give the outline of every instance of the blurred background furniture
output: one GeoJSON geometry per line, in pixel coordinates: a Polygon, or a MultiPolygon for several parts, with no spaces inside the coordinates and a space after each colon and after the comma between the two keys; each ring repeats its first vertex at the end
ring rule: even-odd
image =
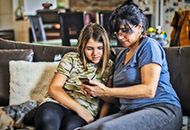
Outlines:
{"type": "Polygon", "coordinates": [[[44,29],[42,20],[40,15],[30,15],[29,17],[28,15],[30,22],[31,28],[33,36],[34,42],[42,41],[46,41],[47,40],[46,37],[45,30],[44,29]]]}
{"type": "Polygon", "coordinates": [[[40,14],[36,14],[38,15],[30,15],[29,17],[30,21],[31,29],[29,29],[29,33],[31,38],[30,30],[32,33],[32,38],[29,39],[32,41],[30,41],[32,44],[34,40],[34,43],[40,44],[53,45],[61,45],[62,43],[62,41],[60,37],[60,29],[52,28],[44,28],[43,20],[42,19],[40,14]],[[48,35],[48,40],[47,38],[48,35]],[[57,34],[57,38],[56,36],[57,34]],[[32,39],[33,37],[33,41],[32,39]],[[49,38],[50,37],[52,38],[49,38]]]}
{"type": "Polygon", "coordinates": [[[50,25],[55,24],[59,24],[59,19],[58,10],[42,9],[44,10],[37,10],[36,13],[41,16],[43,24],[52,24],[50,25]]]}
{"type": "Polygon", "coordinates": [[[148,21],[148,27],[153,27],[153,15],[151,14],[145,14],[146,17],[148,21]]]}
{"type": "Polygon", "coordinates": [[[62,45],[66,46],[75,45],[76,45],[79,35],[82,29],[85,25],[85,12],[67,12],[65,13],[59,13],[60,21],[60,27],[61,33],[62,45]]]}
{"type": "Polygon", "coordinates": [[[100,25],[102,25],[106,30],[107,31],[108,31],[109,19],[113,11],[100,11],[99,14],[99,21],[100,25]]]}
{"type": "Polygon", "coordinates": [[[9,40],[15,40],[14,31],[13,29],[6,29],[0,28],[0,38],[6,39],[9,40]]]}
{"type": "MultiPolygon", "coordinates": [[[[109,19],[113,11],[100,11],[99,14],[99,21],[100,25],[102,25],[108,33],[109,34],[109,19]]],[[[111,35],[109,35],[110,43],[110,46],[118,46],[122,47],[122,45],[117,38],[115,38],[111,35]]]]}
{"type": "MultiPolygon", "coordinates": [[[[46,36],[47,40],[60,39],[61,39],[60,29],[60,25],[58,12],[70,12],[70,10],[69,9],[65,9],[60,7],[55,8],[57,9],[48,9],[46,8],[42,9],[38,9],[36,12],[37,15],[40,15],[42,20],[45,31],[46,36]]],[[[33,38],[31,29],[29,29],[29,42],[31,42],[31,44],[34,40],[33,38]]]]}
{"type": "MultiPolygon", "coordinates": [[[[113,11],[100,11],[99,14],[99,23],[105,28],[109,35],[109,19],[113,11]]],[[[110,44],[111,46],[115,46],[122,47],[122,45],[117,38],[113,38],[110,34],[109,36],[110,40],[110,44]]],[[[152,27],[153,25],[153,18],[152,14],[145,14],[146,17],[148,21],[148,27],[152,27]]]]}

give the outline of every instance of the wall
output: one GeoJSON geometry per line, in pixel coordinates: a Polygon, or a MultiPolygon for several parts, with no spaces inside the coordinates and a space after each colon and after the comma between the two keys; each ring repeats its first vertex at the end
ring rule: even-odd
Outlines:
{"type": "Polygon", "coordinates": [[[69,8],[70,7],[69,2],[69,0],[57,0],[57,3],[62,2],[66,3],[65,4],[65,8],[69,8]]]}
{"type": "Polygon", "coordinates": [[[19,5],[19,2],[16,0],[0,0],[0,28],[11,29],[13,29],[15,34],[15,40],[19,41],[28,42],[29,40],[28,31],[29,26],[30,28],[30,24],[28,20],[26,21],[16,21],[15,12],[19,5]]]}
{"type": "MultiPolygon", "coordinates": [[[[18,8],[22,1],[23,0],[0,0],[0,29],[3,28],[10,29],[14,29],[15,33],[15,40],[19,41],[28,42],[29,42],[29,37],[28,30],[30,26],[30,24],[29,20],[24,20],[16,21],[15,12],[17,8],[18,8]]],[[[65,7],[69,8],[69,0],[56,0],[59,2],[63,2],[65,3],[65,7]]]]}
{"type": "Polygon", "coordinates": [[[12,0],[0,0],[0,28],[12,28],[13,25],[12,24],[13,19],[12,16],[13,9],[12,8],[12,0]]]}
{"type": "MultiPolygon", "coordinates": [[[[29,38],[28,29],[30,26],[29,20],[24,20],[16,21],[15,12],[17,8],[18,8],[20,4],[23,4],[23,0],[0,0],[0,28],[3,28],[14,29],[15,33],[15,40],[20,41],[29,42],[29,38]]],[[[85,11],[89,13],[94,13],[98,11],[110,10],[114,10],[114,9],[125,1],[126,0],[57,0],[57,2],[64,2],[65,4],[65,8],[70,8],[72,11],[79,10],[85,11]]],[[[155,1],[153,0],[148,0],[151,1],[155,1]]]]}
{"type": "MultiPolygon", "coordinates": [[[[124,1],[127,1],[125,0],[72,0],[68,1],[70,2],[70,8],[73,10],[71,11],[80,10],[88,12],[94,12],[108,10],[113,10],[120,5],[123,4],[124,1]]],[[[137,4],[138,4],[141,9],[145,10],[146,8],[150,9],[144,13],[154,13],[154,10],[156,2],[155,0],[147,0],[139,2],[141,1],[139,0],[132,0],[137,4]]]]}
{"type": "Polygon", "coordinates": [[[73,11],[77,10],[89,12],[103,11],[106,10],[113,10],[118,6],[124,2],[126,0],[70,0],[70,6],[72,10],[73,11]]]}

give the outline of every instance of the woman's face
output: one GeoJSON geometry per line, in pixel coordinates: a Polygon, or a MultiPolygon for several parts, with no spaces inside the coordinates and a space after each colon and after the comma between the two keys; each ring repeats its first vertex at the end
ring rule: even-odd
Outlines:
{"type": "Polygon", "coordinates": [[[101,42],[95,41],[95,40],[91,38],[91,40],[90,38],[86,45],[85,50],[85,54],[87,59],[91,61],[91,62],[97,64],[95,63],[99,63],[99,62],[103,57],[103,43],[101,42]]]}
{"type": "Polygon", "coordinates": [[[124,47],[128,47],[132,46],[139,41],[139,36],[140,38],[142,26],[140,25],[137,26],[137,27],[130,25],[129,26],[131,27],[132,31],[129,31],[129,33],[125,33],[128,32],[126,28],[125,30],[125,27],[123,23],[121,23],[119,32],[115,34],[117,35],[115,36],[117,36],[119,41],[121,42],[124,47]]]}

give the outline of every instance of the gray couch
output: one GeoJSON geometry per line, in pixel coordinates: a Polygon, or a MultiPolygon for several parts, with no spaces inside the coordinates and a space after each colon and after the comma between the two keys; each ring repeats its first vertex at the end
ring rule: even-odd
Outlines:
{"type": "MultiPolygon", "coordinates": [[[[169,68],[169,70],[171,77],[171,82],[179,97],[181,102],[184,117],[185,116],[189,116],[190,114],[190,46],[186,46],[188,47],[165,47],[164,50],[165,50],[169,68]]],[[[55,46],[35,45],[37,44],[18,42],[5,40],[0,38],[0,50],[15,49],[19,50],[22,49],[31,49],[29,56],[26,56],[25,60],[30,60],[30,54],[33,55],[33,62],[44,61],[54,61],[54,56],[57,54],[61,54],[63,55],[68,52],[72,51],[76,51],[77,48],[73,46],[55,46]]],[[[2,77],[1,74],[0,75],[0,87],[0,106],[4,106],[9,105],[9,84],[2,84],[6,77],[2,77]]],[[[114,60],[116,55],[124,48],[120,47],[113,47],[112,50],[111,48],[112,52],[111,59],[113,59],[114,60]]],[[[0,73],[4,73],[8,73],[7,70],[6,70],[1,67],[8,67],[8,64],[1,64],[0,62],[0,73]]],[[[12,57],[2,57],[0,54],[0,61],[2,62],[8,59],[8,60],[12,57]]],[[[20,60],[18,58],[14,60],[20,60]]],[[[17,54],[15,53],[15,55],[19,55],[17,54]]],[[[9,78],[9,74],[7,77],[9,78]]],[[[9,79],[5,79],[8,80],[7,83],[9,79]]]]}

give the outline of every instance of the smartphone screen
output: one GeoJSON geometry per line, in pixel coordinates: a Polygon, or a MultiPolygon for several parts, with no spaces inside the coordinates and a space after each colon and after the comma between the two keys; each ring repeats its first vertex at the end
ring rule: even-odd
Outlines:
{"type": "Polygon", "coordinates": [[[79,80],[84,84],[85,84],[93,86],[89,83],[89,79],[88,78],[80,77],[79,76],[79,80]]]}

